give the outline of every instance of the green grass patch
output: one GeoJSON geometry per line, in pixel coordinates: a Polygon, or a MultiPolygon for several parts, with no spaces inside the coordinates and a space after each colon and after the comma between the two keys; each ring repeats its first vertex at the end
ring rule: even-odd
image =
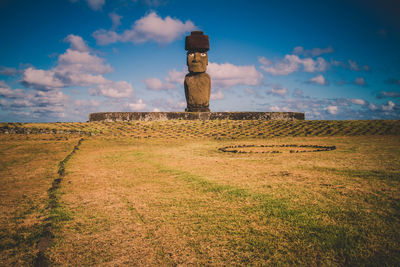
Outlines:
{"type": "Polygon", "coordinates": [[[328,172],[333,174],[347,177],[351,177],[365,179],[375,179],[379,180],[396,181],[400,181],[400,172],[392,172],[376,170],[368,170],[336,168],[332,168],[315,166],[312,169],[324,172],[328,172]]]}
{"type": "MultiPolygon", "coordinates": [[[[175,177],[188,183],[193,189],[202,193],[212,193],[218,198],[237,204],[247,202],[241,209],[244,214],[257,214],[262,222],[271,219],[277,219],[291,230],[287,234],[287,238],[294,242],[300,242],[300,245],[304,247],[311,246],[322,254],[328,254],[332,253],[336,260],[336,264],[354,265],[367,262],[367,260],[359,257],[363,252],[363,245],[366,241],[368,233],[363,230],[363,226],[360,222],[366,214],[358,214],[354,212],[350,215],[342,216],[346,208],[337,210],[334,206],[333,209],[323,210],[313,207],[293,208],[289,199],[277,199],[270,195],[254,193],[249,190],[228,185],[223,185],[210,181],[205,178],[185,171],[169,168],[156,163],[149,159],[144,152],[135,152],[134,155],[141,161],[151,162],[160,172],[175,176],[175,177]],[[343,219],[329,223],[323,222],[322,217],[327,217],[343,219]]],[[[271,250],[262,237],[263,233],[250,228],[248,233],[243,233],[241,229],[237,229],[240,241],[235,242],[230,246],[235,246],[242,250],[247,250],[248,245],[258,256],[262,255],[268,259],[271,250]]],[[[300,264],[305,262],[299,261],[288,261],[289,264],[300,264]]],[[[250,262],[252,260],[244,258],[242,263],[250,262]]],[[[386,262],[385,257],[378,260],[386,262]]]]}

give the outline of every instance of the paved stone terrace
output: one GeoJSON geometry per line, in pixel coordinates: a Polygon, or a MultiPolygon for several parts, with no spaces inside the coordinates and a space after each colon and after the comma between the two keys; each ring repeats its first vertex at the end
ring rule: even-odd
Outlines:
{"type": "Polygon", "coordinates": [[[305,120],[305,114],[298,112],[101,112],[99,113],[91,113],[89,116],[89,121],[153,121],[176,120],[305,120]]]}
{"type": "Polygon", "coordinates": [[[196,138],[229,139],[264,138],[295,136],[351,136],[374,135],[400,135],[400,120],[376,120],[354,121],[317,121],[295,120],[181,120],[168,120],[164,121],[135,121],[113,122],[80,122],[46,123],[0,123],[0,133],[11,134],[38,134],[42,133],[61,134],[75,134],[111,137],[152,138],[170,138],[174,139],[178,138],[196,138]]]}

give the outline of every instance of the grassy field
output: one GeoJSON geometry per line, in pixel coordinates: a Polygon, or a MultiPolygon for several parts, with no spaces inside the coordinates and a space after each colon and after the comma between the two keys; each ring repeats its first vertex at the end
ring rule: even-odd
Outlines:
{"type": "Polygon", "coordinates": [[[51,243],[45,251],[47,261],[55,265],[283,265],[376,265],[399,266],[400,260],[400,121],[288,121],[216,121],[200,122],[166,121],[160,122],[18,124],[1,124],[0,144],[1,244],[0,265],[29,265],[35,262],[39,242],[47,223],[51,225],[51,243]],[[335,150],[318,152],[290,153],[290,148],[281,145],[314,146],[336,146],[335,150]],[[219,148],[235,146],[238,151],[251,153],[224,153],[219,148]],[[83,140],[74,154],[70,154],[82,136],[83,140]],[[60,183],[58,188],[48,191],[57,179],[60,183]],[[282,153],[261,153],[272,149],[282,153]]]}
{"type": "Polygon", "coordinates": [[[0,266],[15,266],[26,265],[33,262],[38,252],[37,243],[42,233],[46,218],[49,216],[48,201],[48,190],[51,186],[54,179],[57,176],[58,164],[72,149],[78,139],[78,136],[67,136],[42,134],[43,135],[0,135],[0,207],[1,211],[0,216],[0,266]]]}

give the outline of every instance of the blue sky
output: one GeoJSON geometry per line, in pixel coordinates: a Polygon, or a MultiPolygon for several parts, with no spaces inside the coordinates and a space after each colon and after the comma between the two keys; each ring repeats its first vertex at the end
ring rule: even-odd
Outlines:
{"type": "Polygon", "coordinates": [[[187,72],[184,37],[194,30],[203,30],[210,38],[210,44],[208,72],[212,79],[211,111],[297,111],[306,113],[306,119],[400,119],[400,22],[398,15],[400,4],[397,0],[297,1],[234,1],[128,0],[45,0],[37,1],[1,0],[0,7],[0,121],[43,122],[66,121],[86,121],[90,112],[117,111],[183,111],[186,106],[182,79],[187,72]]]}

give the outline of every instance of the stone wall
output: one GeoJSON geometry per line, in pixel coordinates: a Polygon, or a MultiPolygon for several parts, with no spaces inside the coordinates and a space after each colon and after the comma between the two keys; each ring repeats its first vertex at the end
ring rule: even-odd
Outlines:
{"type": "Polygon", "coordinates": [[[226,119],[233,120],[305,120],[305,114],[298,112],[101,112],[99,113],[91,113],[89,116],[89,121],[146,121],[169,120],[222,120],[226,119]]]}

